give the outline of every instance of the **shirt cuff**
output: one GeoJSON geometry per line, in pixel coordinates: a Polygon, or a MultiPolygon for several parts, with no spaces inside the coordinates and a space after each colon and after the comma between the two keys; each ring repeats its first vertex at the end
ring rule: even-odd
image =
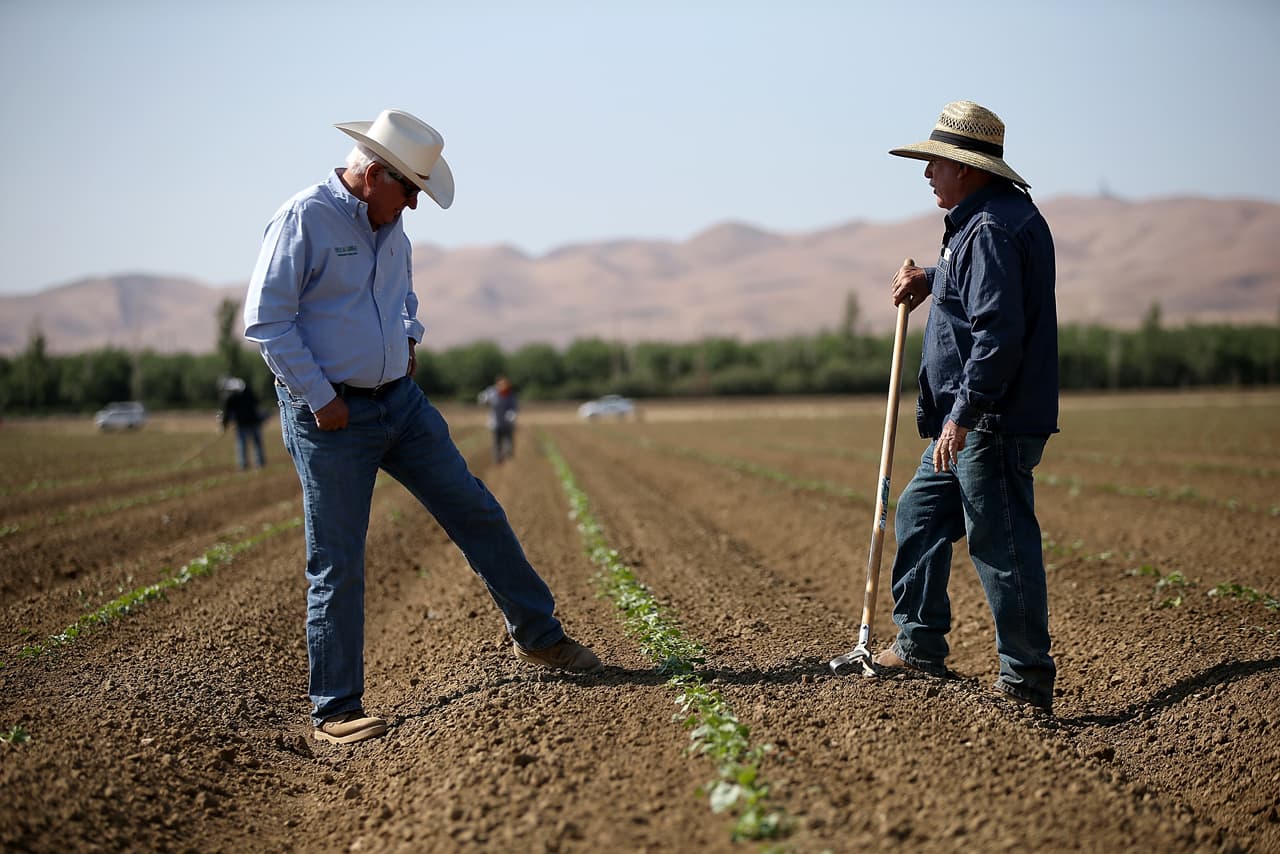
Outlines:
{"type": "Polygon", "coordinates": [[[308,390],[304,397],[308,405],[311,409],[313,413],[321,409],[337,398],[337,394],[333,387],[330,383],[327,382],[321,385],[308,390]]]}
{"type": "Polygon", "coordinates": [[[959,426],[969,430],[975,429],[977,424],[983,413],[974,407],[965,404],[957,398],[948,417],[952,421],[959,426]]]}

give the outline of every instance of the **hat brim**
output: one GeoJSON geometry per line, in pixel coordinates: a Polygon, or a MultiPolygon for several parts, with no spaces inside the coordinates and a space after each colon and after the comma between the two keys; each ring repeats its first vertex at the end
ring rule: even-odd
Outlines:
{"type": "Polygon", "coordinates": [[[334,126],[355,139],[388,163],[398,172],[416,185],[439,205],[443,209],[450,208],[454,195],[454,180],[451,169],[442,154],[438,159],[428,179],[423,179],[417,173],[395,154],[379,142],[367,136],[367,132],[374,123],[370,121],[338,123],[334,126]]]}
{"type": "Polygon", "coordinates": [[[1003,177],[1024,188],[1030,188],[1029,183],[1000,158],[978,152],[960,148],[954,145],[933,140],[926,141],[890,150],[891,155],[920,160],[947,159],[977,168],[1003,177]]]}

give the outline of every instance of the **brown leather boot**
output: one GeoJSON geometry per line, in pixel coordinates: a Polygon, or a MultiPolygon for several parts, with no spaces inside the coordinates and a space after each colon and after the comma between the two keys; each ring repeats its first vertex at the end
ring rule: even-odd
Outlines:
{"type": "Polygon", "coordinates": [[[341,744],[352,743],[384,735],[387,729],[385,721],[380,718],[367,716],[361,709],[335,715],[326,719],[313,730],[313,737],[317,740],[341,744]]]}
{"type": "Polygon", "coordinates": [[[559,641],[544,649],[528,650],[513,641],[513,650],[515,657],[525,662],[550,669],[563,670],[578,673],[591,673],[601,670],[603,666],[598,657],[588,648],[566,635],[559,641]]]}

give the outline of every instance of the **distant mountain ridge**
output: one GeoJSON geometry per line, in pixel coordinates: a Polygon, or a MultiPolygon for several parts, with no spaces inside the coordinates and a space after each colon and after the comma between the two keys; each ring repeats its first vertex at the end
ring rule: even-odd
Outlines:
{"type": "MultiPolygon", "coordinates": [[[[534,341],[563,346],[574,339],[592,336],[621,341],[682,341],[714,335],[750,340],[812,333],[837,326],[849,292],[857,295],[865,331],[885,332],[894,318],[887,300],[889,278],[904,256],[926,265],[936,258],[942,230],[942,211],[895,223],[851,222],[811,233],[779,234],[734,221],[718,224],[685,241],[618,240],[566,245],[534,258],[506,245],[447,250],[427,243],[414,246],[415,283],[428,346],[437,349],[486,338],[509,350],[534,341]]],[[[1156,301],[1166,322],[1276,322],[1280,315],[1280,205],[1260,201],[1171,198],[1136,202],[1096,197],[1060,197],[1039,204],[1054,233],[1058,266],[1059,321],[1133,327],[1156,301]]],[[[213,288],[192,279],[131,273],[76,281],[34,294],[0,297],[0,353],[12,354],[24,348],[34,325],[42,329],[51,353],[69,353],[109,346],[209,353],[214,347],[217,304],[226,297],[243,301],[244,286],[213,288]]]]}

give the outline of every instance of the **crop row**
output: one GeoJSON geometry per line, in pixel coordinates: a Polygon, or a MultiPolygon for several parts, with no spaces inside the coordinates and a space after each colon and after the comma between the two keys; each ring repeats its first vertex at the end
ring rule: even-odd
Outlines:
{"type": "Polygon", "coordinates": [[[588,497],[577,485],[569,466],[551,441],[544,438],[543,449],[555,469],[570,504],[570,518],[575,520],[589,558],[599,569],[597,578],[604,592],[623,614],[624,625],[659,671],[671,675],[667,684],[678,693],[676,701],[682,712],[677,716],[690,731],[690,751],[716,761],[718,776],[704,788],[713,811],[735,813],[734,839],[767,839],[785,834],[788,823],[780,810],[770,810],[766,802],[769,786],[760,779],[760,765],[772,745],[750,745],[748,728],[741,723],[721,694],[709,688],[696,671],[705,661],[704,645],[686,637],[677,620],[666,611],[606,539],[602,527],[592,514],[588,497]]]}
{"type": "MultiPolygon", "coordinates": [[[[1165,594],[1163,598],[1158,598],[1153,607],[1160,609],[1181,607],[1186,602],[1185,594],[1191,588],[1198,587],[1200,582],[1190,578],[1180,571],[1162,572],[1150,563],[1140,563],[1123,571],[1125,575],[1133,577],[1148,577],[1154,579],[1154,594],[1165,594]]],[[[1211,598],[1238,600],[1246,604],[1260,604],[1270,611],[1280,611],[1280,598],[1252,587],[1234,582],[1219,582],[1207,591],[1206,595],[1211,598]]],[[[1071,557],[1090,563],[1110,564],[1118,555],[1110,550],[1094,553],[1087,552],[1081,539],[1068,543],[1058,543],[1048,532],[1042,531],[1042,549],[1047,557],[1071,557]]],[[[1125,555],[1124,563],[1133,564],[1137,558],[1132,552],[1125,555]]],[[[1058,564],[1049,559],[1046,563],[1046,569],[1051,572],[1058,568],[1058,564]]]]}
{"type": "MultiPolygon", "coordinates": [[[[768,467],[749,461],[681,446],[662,443],[645,436],[623,435],[626,439],[645,449],[681,456],[774,482],[802,491],[815,492],[870,504],[871,499],[864,494],[844,485],[828,481],[796,477],[784,471],[768,467]]],[[[1262,602],[1270,609],[1276,598],[1238,583],[1228,581],[1217,584],[1210,592],[1210,596],[1240,599],[1247,602],[1262,602]]],[[[1083,544],[1078,540],[1070,546],[1064,546],[1053,541],[1048,534],[1042,534],[1042,543],[1047,555],[1069,555],[1083,550],[1083,544]]],[[[1113,552],[1105,551],[1093,555],[1083,554],[1077,555],[1087,561],[1107,561],[1113,557],[1113,552]]],[[[1159,607],[1175,607],[1182,604],[1181,596],[1163,600],[1159,607]]],[[[1056,564],[1049,562],[1046,566],[1051,571],[1056,564]]],[[[1280,511],[1274,506],[1271,515],[1277,515],[1280,511]]],[[[1147,497],[1161,497],[1156,493],[1147,497]]],[[[888,506],[895,506],[891,499],[888,506]]]]}
{"type": "Polygon", "coordinates": [[[137,610],[150,601],[164,597],[169,590],[185,585],[196,578],[208,575],[237,556],[279,533],[298,527],[302,521],[299,516],[285,521],[267,526],[259,533],[235,543],[216,543],[199,556],[156,582],[129,591],[93,611],[83,615],[58,634],[50,636],[44,644],[28,644],[19,653],[20,658],[35,657],[74,642],[87,631],[112,622],[137,610]]]}
{"type": "Polygon", "coordinates": [[[238,476],[229,474],[210,477],[193,483],[168,486],[150,493],[111,499],[81,510],[65,511],[44,518],[41,523],[13,524],[6,525],[0,528],[0,536],[7,536],[20,531],[41,527],[52,527],[71,521],[91,518],[175,498],[186,497],[223,484],[238,476]]]}
{"type": "MultiPolygon", "coordinates": [[[[1155,486],[1138,486],[1105,482],[1088,482],[1078,477],[1038,471],[1036,475],[1037,484],[1067,488],[1072,496],[1088,492],[1198,504],[1216,507],[1234,512],[1245,512],[1280,517],[1280,502],[1265,504],[1233,498],[1224,499],[1208,496],[1189,486],[1174,488],[1155,486]]],[[[819,445],[790,442],[763,442],[758,447],[843,459],[874,462],[879,458],[870,453],[819,445]]],[[[706,460],[748,471],[754,465],[727,458],[714,459],[712,454],[706,460]]],[[[1268,470],[1255,470],[1240,466],[1226,466],[1226,470],[1233,474],[1266,472],[1268,470]]],[[[834,494],[841,494],[845,487],[827,484],[821,490],[834,494]]],[[[671,452],[690,455],[688,449],[667,445],[671,452]]],[[[786,473],[773,473],[774,479],[786,481],[786,473]]]]}

